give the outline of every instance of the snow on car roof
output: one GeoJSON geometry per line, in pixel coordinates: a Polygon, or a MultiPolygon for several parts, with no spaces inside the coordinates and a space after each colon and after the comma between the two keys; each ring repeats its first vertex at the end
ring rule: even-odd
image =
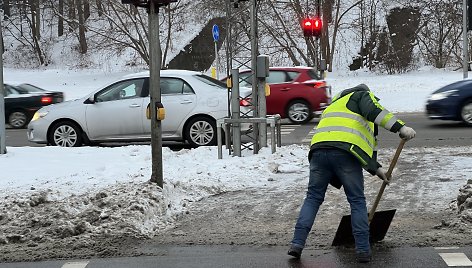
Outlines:
{"type": "MultiPolygon", "coordinates": [[[[161,75],[180,76],[192,75],[201,74],[201,72],[195,71],[186,70],[172,69],[168,69],[164,70],[161,70],[161,75]]],[[[144,71],[126,75],[122,78],[129,78],[148,77],[149,75],[149,70],[145,71],[144,71]]]]}

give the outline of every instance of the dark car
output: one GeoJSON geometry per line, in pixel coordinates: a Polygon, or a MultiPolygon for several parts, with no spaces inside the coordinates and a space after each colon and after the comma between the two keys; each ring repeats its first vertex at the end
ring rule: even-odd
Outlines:
{"type": "MultiPolygon", "coordinates": [[[[322,112],[331,102],[331,87],[319,75],[313,67],[269,67],[269,76],[266,80],[270,87],[270,95],[266,97],[267,114],[278,114],[283,118],[287,118],[292,122],[298,124],[302,124],[306,123],[316,116],[319,116],[322,112]]],[[[250,70],[240,71],[240,86],[251,87],[252,82],[251,80],[252,76],[250,70]]],[[[250,103],[243,100],[240,104],[250,103]]]]}
{"type": "Polygon", "coordinates": [[[64,94],[61,92],[48,91],[30,84],[24,84],[16,85],[4,84],[5,119],[6,123],[10,125],[13,128],[25,128],[33,116],[35,112],[42,107],[50,104],[62,102],[64,99],[64,94]]]}
{"type": "Polygon", "coordinates": [[[427,116],[431,119],[451,120],[456,121],[463,121],[466,125],[472,126],[472,80],[462,80],[445,86],[433,92],[431,96],[428,99],[426,105],[426,110],[427,116]]]}

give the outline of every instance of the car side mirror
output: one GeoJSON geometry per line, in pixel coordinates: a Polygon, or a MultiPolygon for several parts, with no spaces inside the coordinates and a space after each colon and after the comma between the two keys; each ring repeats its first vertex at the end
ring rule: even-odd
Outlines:
{"type": "Polygon", "coordinates": [[[85,100],[84,104],[94,104],[96,101],[95,95],[90,96],[88,99],[85,100]]]}

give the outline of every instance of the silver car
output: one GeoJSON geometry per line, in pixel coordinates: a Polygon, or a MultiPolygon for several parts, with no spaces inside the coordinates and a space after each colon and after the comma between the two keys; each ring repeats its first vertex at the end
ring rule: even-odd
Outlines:
{"type": "MultiPolygon", "coordinates": [[[[75,147],[90,143],[111,142],[149,141],[151,136],[151,121],[146,116],[146,109],[150,102],[149,93],[149,71],[125,76],[125,77],[80,99],[47,106],[37,111],[28,126],[28,138],[31,142],[68,147],[75,147]]],[[[179,70],[161,70],[160,86],[162,97],[162,102],[166,111],[165,118],[162,122],[162,139],[168,141],[186,141],[193,146],[215,145],[217,141],[216,132],[216,120],[228,116],[228,102],[227,91],[224,83],[198,72],[179,70]]]]}

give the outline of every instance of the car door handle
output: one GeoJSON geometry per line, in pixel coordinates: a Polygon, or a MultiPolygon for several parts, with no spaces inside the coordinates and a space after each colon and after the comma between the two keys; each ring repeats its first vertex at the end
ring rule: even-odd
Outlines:
{"type": "Polygon", "coordinates": [[[291,89],[292,88],[282,88],[281,91],[287,91],[291,89]]]}
{"type": "Polygon", "coordinates": [[[194,102],[191,100],[185,100],[181,101],[181,104],[188,104],[194,102]]]}
{"type": "Polygon", "coordinates": [[[138,104],[132,104],[128,107],[135,108],[140,107],[140,105],[138,104]]]}

